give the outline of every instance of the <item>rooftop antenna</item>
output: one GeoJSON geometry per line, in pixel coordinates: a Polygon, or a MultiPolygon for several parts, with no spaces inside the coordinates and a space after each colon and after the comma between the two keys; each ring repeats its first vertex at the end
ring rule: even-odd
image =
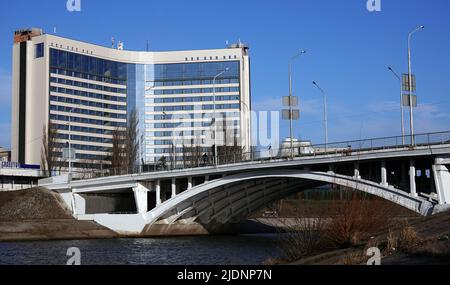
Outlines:
{"type": "Polygon", "coordinates": [[[53,33],[56,34],[57,32],[57,27],[55,26],[53,30],[53,33]]]}
{"type": "Polygon", "coordinates": [[[114,49],[115,44],[115,40],[113,36],[111,39],[111,48],[114,49]]]}
{"type": "Polygon", "coordinates": [[[227,39],[226,41],[226,45],[228,48],[229,45],[229,41],[227,39]]]}
{"type": "Polygon", "coordinates": [[[149,49],[149,42],[147,39],[146,46],[146,50],[148,53],[149,49]]]}
{"type": "Polygon", "coordinates": [[[118,44],[118,48],[116,49],[120,50],[123,50],[124,48],[124,43],[121,41],[119,41],[118,44]]]}

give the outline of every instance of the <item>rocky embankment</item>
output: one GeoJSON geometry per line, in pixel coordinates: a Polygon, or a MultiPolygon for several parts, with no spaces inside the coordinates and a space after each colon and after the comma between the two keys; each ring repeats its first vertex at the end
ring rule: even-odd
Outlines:
{"type": "Polygon", "coordinates": [[[37,240],[74,239],[107,238],[112,238],[117,237],[117,234],[93,222],[87,221],[78,221],[73,218],[64,203],[59,196],[52,192],[41,188],[36,188],[27,190],[11,192],[0,192],[0,241],[37,240]]]}

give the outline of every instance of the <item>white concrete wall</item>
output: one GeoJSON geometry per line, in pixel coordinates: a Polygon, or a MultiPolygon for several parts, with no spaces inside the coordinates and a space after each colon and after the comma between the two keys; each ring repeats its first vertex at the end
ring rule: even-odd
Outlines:
{"type": "Polygon", "coordinates": [[[439,203],[442,205],[446,205],[450,204],[450,170],[445,166],[447,165],[441,164],[446,162],[444,158],[438,158],[437,160],[436,158],[436,163],[433,167],[434,176],[436,188],[439,199],[439,203]]]}
{"type": "Polygon", "coordinates": [[[118,233],[127,234],[140,234],[146,225],[146,221],[142,214],[126,215],[102,214],[92,215],[94,221],[101,225],[110,229],[118,233]]]}
{"type": "Polygon", "coordinates": [[[85,215],[86,213],[86,200],[79,194],[73,194],[74,200],[74,206],[75,210],[74,212],[75,216],[80,215],[85,215]]]}
{"type": "Polygon", "coordinates": [[[147,196],[149,191],[147,188],[140,184],[139,184],[133,189],[135,200],[136,206],[138,213],[143,214],[145,214],[148,210],[148,201],[147,196]]]}
{"type": "Polygon", "coordinates": [[[49,51],[47,46],[45,46],[44,57],[35,59],[35,45],[44,42],[37,38],[33,38],[32,43],[29,43],[28,52],[27,85],[27,107],[26,130],[26,163],[39,165],[41,161],[41,151],[43,144],[41,138],[43,134],[43,127],[48,125],[49,91],[49,77],[48,73],[49,63],[49,51]]]}
{"type": "Polygon", "coordinates": [[[12,67],[12,95],[11,100],[12,104],[11,121],[11,160],[18,163],[18,151],[19,143],[18,139],[19,139],[18,135],[19,125],[19,119],[18,115],[19,111],[19,90],[20,74],[19,76],[20,68],[19,64],[20,60],[20,44],[14,44],[12,54],[13,54],[12,67]]]}

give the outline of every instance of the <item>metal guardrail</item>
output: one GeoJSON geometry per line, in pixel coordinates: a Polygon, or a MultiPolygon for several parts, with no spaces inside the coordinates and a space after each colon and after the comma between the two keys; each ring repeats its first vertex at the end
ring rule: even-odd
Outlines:
{"type": "MultiPolygon", "coordinates": [[[[421,134],[414,135],[414,147],[411,143],[411,136],[404,136],[404,142],[402,136],[387,137],[338,142],[326,144],[308,145],[294,148],[294,159],[321,157],[324,156],[349,156],[365,152],[369,152],[400,149],[412,151],[418,147],[424,147],[439,145],[450,144],[450,131],[446,132],[441,132],[421,134]]],[[[138,165],[132,169],[116,168],[118,169],[90,170],[86,172],[72,172],[74,179],[89,179],[102,177],[171,171],[230,165],[241,163],[258,162],[262,163],[277,160],[291,160],[292,152],[291,147],[273,150],[269,150],[230,154],[219,156],[217,166],[214,162],[214,158],[209,156],[207,160],[200,158],[193,163],[189,161],[181,163],[177,163],[175,167],[171,161],[167,161],[165,164],[161,163],[152,165],[138,165]],[[262,154],[270,153],[268,157],[261,157],[262,154]]]]}

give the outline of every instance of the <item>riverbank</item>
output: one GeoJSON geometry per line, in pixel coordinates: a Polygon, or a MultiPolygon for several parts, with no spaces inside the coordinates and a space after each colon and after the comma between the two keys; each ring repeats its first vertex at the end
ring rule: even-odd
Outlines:
{"type": "Polygon", "coordinates": [[[279,261],[270,260],[266,263],[297,265],[366,265],[370,257],[367,254],[367,250],[372,247],[376,247],[380,249],[381,253],[381,265],[450,265],[450,213],[443,213],[438,215],[430,217],[411,218],[403,221],[398,221],[397,226],[389,227],[379,234],[361,242],[357,245],[344,248],[330,250],[309,256],[303,258],[292,262],[277,260],[279,261]]]}
{"type": "Polygon", "coordinates": [[[115,238],[120,237],[116,233],[93,222],[87,221],[79,221],[73,218],[65,204],[57,194],[42,188],[36,188],[27,190],[10,192],[0,192],[0,241],[15,241],[48,240],[83,239],[106,238],[115,238]]]}
{"type": "Polygon", "coordinates": [[[198,236],[214,234],[242,234],[277,233],[276,223],[268,219],[260,220],[248,220],[238,224],[220,225],[203,225],[199,224],[187,225],[161,225],[157,224],[149,227],[140,235],[125,235],[117,233],[92,221],[82,221],[74,219],[65,204],[57,194],[42,188],[37,188],[13,192],[0,192],[0,241],[15,241],[89,239],[132,238],[140,238],[179,236],[198,236]]]}

